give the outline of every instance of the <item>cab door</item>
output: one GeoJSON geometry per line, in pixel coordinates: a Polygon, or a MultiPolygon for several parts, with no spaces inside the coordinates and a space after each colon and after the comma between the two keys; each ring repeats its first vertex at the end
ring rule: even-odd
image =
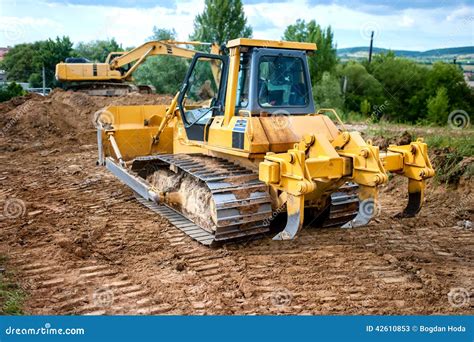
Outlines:
{"type": "Polygon", "coordinates": [[[201,53],[197,53],[194,57],[180,91],[178,101],[180,112],[187,136],[189,140],[199,141],[203,142],[207,141],[207,136],[209,128],[215,116],[224,115],[225,92],[225,88],[227,76],[228,60],[228,56],[223,56],[201,53]]]}

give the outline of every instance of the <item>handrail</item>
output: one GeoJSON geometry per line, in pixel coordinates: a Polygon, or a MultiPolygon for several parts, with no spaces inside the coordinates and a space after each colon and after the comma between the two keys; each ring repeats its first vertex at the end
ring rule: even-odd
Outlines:
{"type": "Polygon", "coordinates": [[[313,114],[308,114],[311,115],[318,115],[322,114],[326,112],[330,112],[333,113],[337,120],[341,126],[343,131],[347,131],[347,130],[343,122],[335,110],[331,108],[322,108],[317,111],[317,112],[313,114]]]}

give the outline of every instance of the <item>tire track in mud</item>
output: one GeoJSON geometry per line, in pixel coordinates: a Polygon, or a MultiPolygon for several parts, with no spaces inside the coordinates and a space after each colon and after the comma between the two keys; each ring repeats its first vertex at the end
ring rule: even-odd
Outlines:
{"type": "Polygon", "coordinates": [[[25,260],[37,259],[43,255],[35,255],[37,251],[27,254],[10,254],[12,259],[25,261],[14,262],[12,266],[20,273],[27,290],[35,293],[35,297],[29,302],[30,314],[92,314],[96,315],[109,314],[164,314],[172,310],[171,304],[163,303],[154,303],[151,292],[145,285],[135,282],[131,276],[113,265],[94,261],[68,262],[58,264],[56,260],[34,261],[30,262],[25,260]]]}
{"type": "Polygon", "coordinates": [[[390,217],[398,211],[386,194],[381,206],[388,211],[368,227],[351,230],[333,228],[304,230],[295,241],[278,242],[268,239],[210,249],[197,243],[156,214],[144,208],[133,198],[132,193],[104,170],[91,166],[94,161],[93,150],[75,154],[47,156],[47,164],[31,155],[26,157],[28,161],[11,160],[0,170],[8,175],[2,194],[26,199],[28,211],[43,210],[42,214],[6,222],[0,221],[3,233],[0,239],[1,253],[9,255],[11,268],[16,270],[20,283],[30,294],[26,312],[34,314],[336,314],[344,313],[365,314],[467,313],[473,308],[449,309],[446,295],[452,287],[470,286],[473,278],[473,231],[433,226],[432,217],[438,208],[429,204],[418,219],[397,220],[390,217]]]}
{"type": "MultiPolygon", "coordinates": [[[[144,245],[156,242],[156,232],[133,226],[133,217],[140,214],[138,209],[134,212],[120,206],[117,211],[132,215],[128,217],[110,213],[111,208],[123,203],[127,196],[120,190],[121,185],[107,180],[98,171],[84,181],[71,176],[76,175],[76,170],[55,176],[55,181],[43,188],[42,198],[50,203],[60,203],[66,198],[68,208],[60,212],[55,223],[69,222],[73,226],[53,227],[49,226],[45,231],[50,235],[45,239],[34,239],[35,232],[26,232],[25,237],[27,248],[8,252],[12,268],[17,271],[27,290],[36,294],[29,303],[30,312],[36,314],[56,313],[61,314],[163,314],[173,310],[168,303],[159,303],[153,299],[152,293],[146,285],[137,280],[129,273],[122,271],[120,265],[113,264],[115,256],[124,246],[141,253],[144,245]],[[69,208],[82,209],[81,212],[73,214],[69,208]]],[[[24,226],[24,222],[9,225],[11,233],[16,236],[15,229],[24,226]]],[[[41,218],[38,223],[28,223],[27,226],[37,226],[44,228],[41,218]]],[[[39,179],[40,175],[28,174],[31,179],[39,179]]]]}

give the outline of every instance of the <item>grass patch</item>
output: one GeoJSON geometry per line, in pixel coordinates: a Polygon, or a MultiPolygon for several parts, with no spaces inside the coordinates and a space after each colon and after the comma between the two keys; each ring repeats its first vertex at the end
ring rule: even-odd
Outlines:
{"type": "Polygon", "coordinates": [[[466,132],[454,132],[451,130],[447,129],[443,132],[437,132],[437,134],[429,134],[424,139],[428,146],[429,150],[434,152],[431,158],[434,166],[436,170],[436,174],[435,178],[438,182],[448,184],[458,184],[460,177],[474,177],[474,165],[470,159],[474,157],[474,132],[470,130],[466,132]]]}
{"type": "Polygon", "coordinates": [[[4,267],[6,260],[6,256],[0,256],[0,267],[2,271],[0,274],[0,315],[22,315],[23,311],[22,309],[25,298],[25,293],[17,284],[12,281],[12,275],[9,273],[4,271],[4,267]]]}
{"type": "Polygon", "coordinates": [[[425,142],[428,144],[429,148],[436,148],[440,149],[449,148],[455,151],[459,155],[463,157],[470,157],[474,156],[474,132],[471,132],[470,135],[449,135],[449,130],[446,135],[429,135],[424,138],[425,142]]]}

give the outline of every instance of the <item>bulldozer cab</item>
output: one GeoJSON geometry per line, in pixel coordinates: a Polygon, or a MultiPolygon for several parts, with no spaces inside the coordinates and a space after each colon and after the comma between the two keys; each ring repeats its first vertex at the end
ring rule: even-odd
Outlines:
{"type": "Polygon", "coordinates": [[[252,47],[241,53],[240,68],[238,76],[238,84],[236,110],[247,110],[256,115],[263,113],[271,114],[277,111],[284,111],[290,114],[308,114],[314,112],[314,105],[311,90],[311,85],[305,51],[252,47]]]}
{"type": "Polygon", "coordinates": [[[305,52],[315,48],[315,44],[260,41],[244,39],[239,39],[228,43],[229,54],[225,56],[212,54],[197,53],[194,57],[180,91],[178,105],[183,123],[189,140],[198,141],[207,141],[206,135],[213,120],[217,116],[224,116],[226,125],[230,123],[233,116],[239,113],[246,113],[251,116],[266,116],[274,114],[297,115],[314,113],[314,106],[308,65],[305,52]]]}

